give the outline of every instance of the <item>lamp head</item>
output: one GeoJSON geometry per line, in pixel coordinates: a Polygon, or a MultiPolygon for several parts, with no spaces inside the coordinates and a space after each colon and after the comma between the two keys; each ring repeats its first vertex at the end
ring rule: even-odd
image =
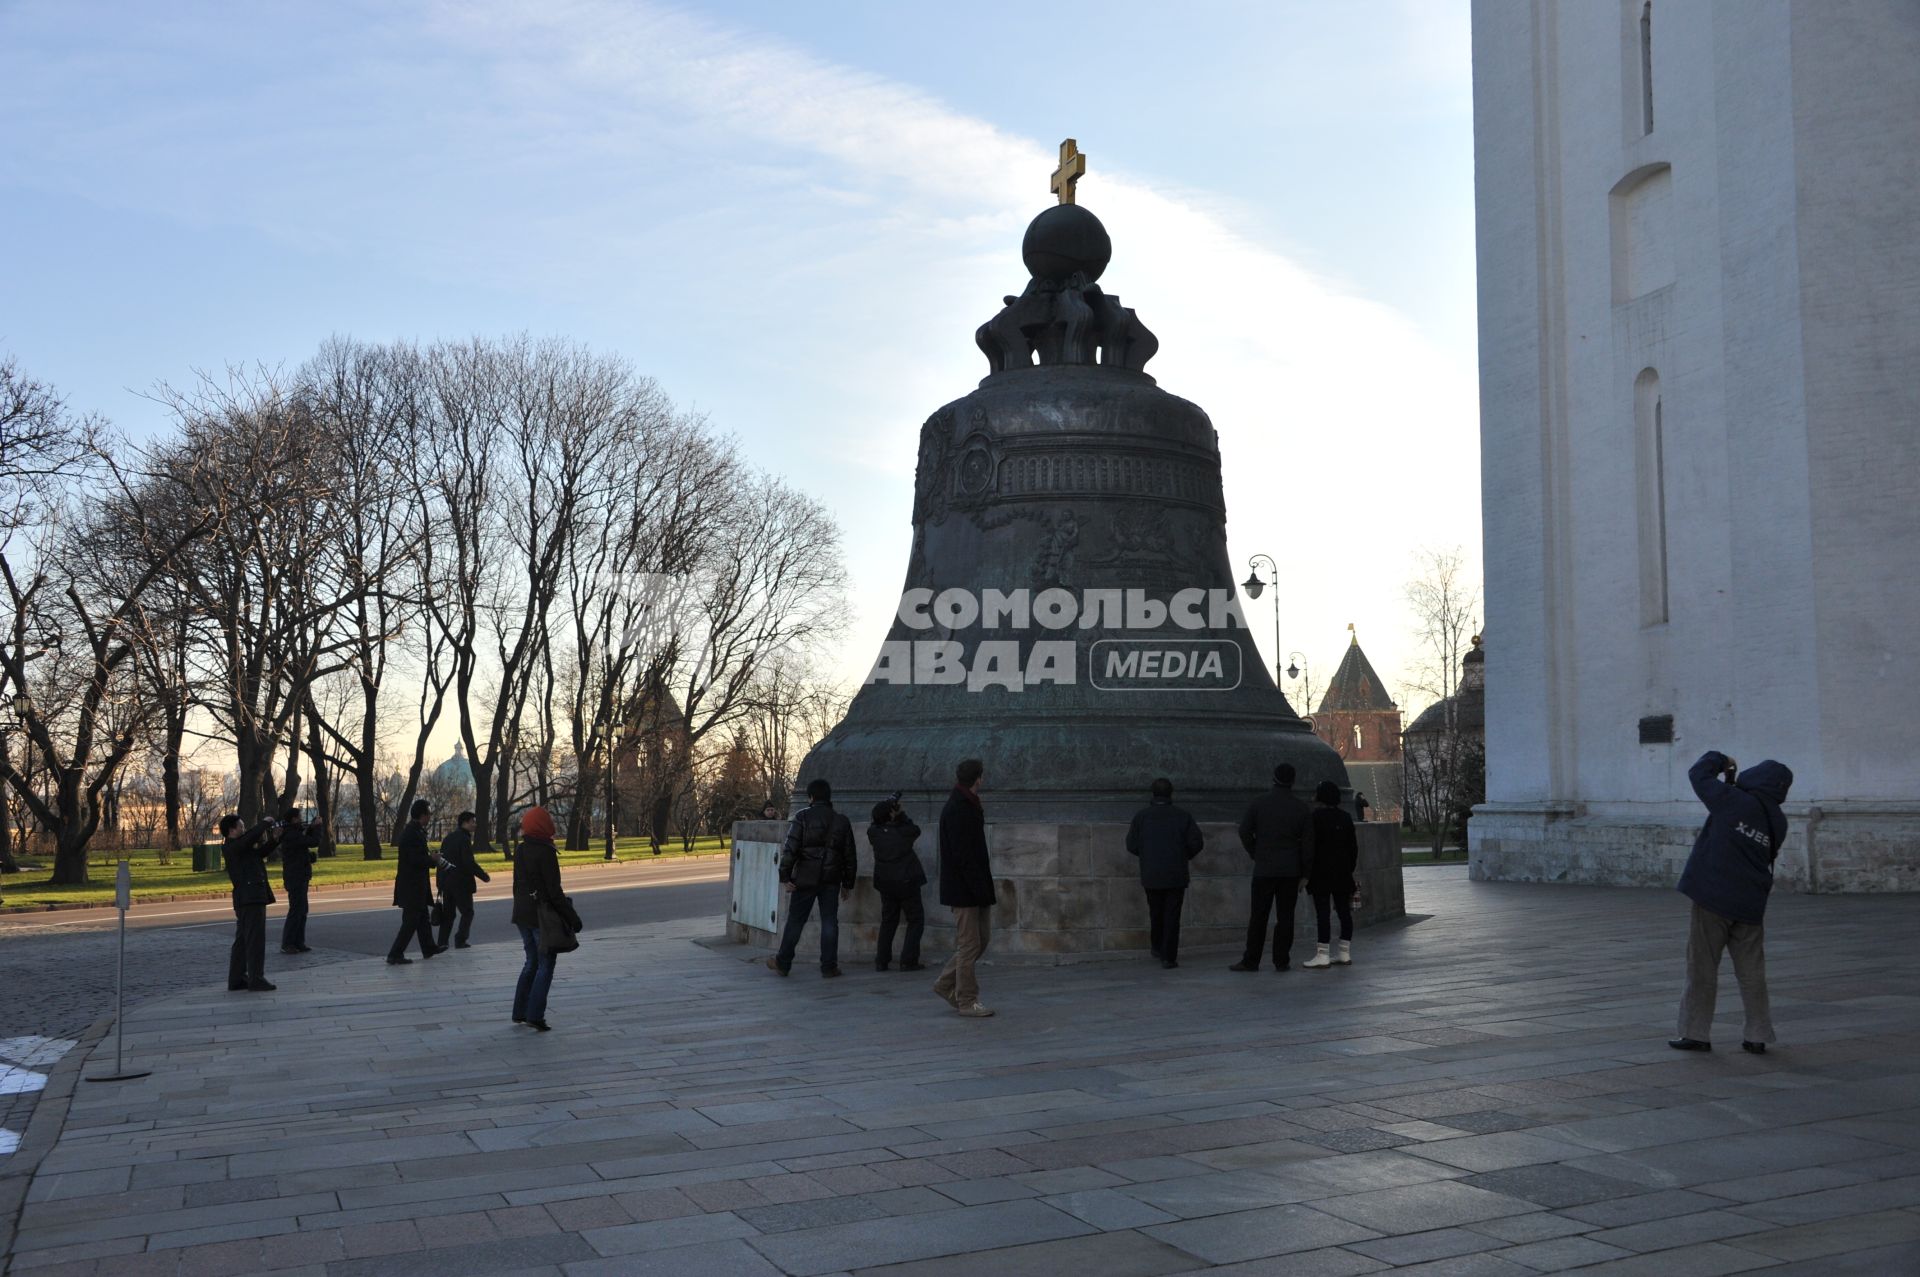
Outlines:
{"type": "Polygon", "coordinates": [[[1261,595],[1264,589],[1264,582],[1257,576],[1257,572],[1250,570],[1249,578],[1241,585],[1249,598],[1257,600],[1261,595]]]}

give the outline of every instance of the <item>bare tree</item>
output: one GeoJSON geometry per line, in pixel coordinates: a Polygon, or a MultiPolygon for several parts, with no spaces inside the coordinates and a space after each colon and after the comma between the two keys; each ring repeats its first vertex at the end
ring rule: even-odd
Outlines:
{"type": "MultiPolygon", "coordinates": [[[[217,515],[203,508],[188,508],[182,517],[170,483],[126,468],[119,459],[134,451],[108,438],[97,421],[71,419],[50,391],[36,397],[0,387],[0,399],[37,404],[30,449],[14,448],[23,470],[0,475],[6,509],[38,511],[30,536],[11,526],[0,544],[0,573],[10,610],[0,642],[0,673],[12,699],[23,747],[37,767],[15,769],[10,749],[0,756],[1,778],[55,843],[52,883],[74,886],[88,881],[87,845],[111,808],[117,773],[134,752],[148,703],[137,695],[138,652],[144,639],[145,601],[177,569],[184,552],[213,528],[217,515]],[[44,472],[44,459],[58,454],[66,463],[57,475],[44,472]]],[[[8,365],[0,376],[16,378],[8,365]]]]}
{"type": "MultiPolygon", "coordinates": [[[[426,429],[426,390],[423,361],[409,346],[378,347],[335,338],[302,370],[300,383],[311,404],[315,425],[328,439],[329,504],[337,511],[337,551],[324,562],[337,577],[322,587],[341,601],[336,657],[354,691],[336,713],[326,713],[309,697],[305,712],[317,716],[329,751],[337,754],[354,778],[361,816],[363,858],[382,858],[381,820],[377,819],[380,749],[386,734],[385,697],[403,638],[417,632],[428,587],[426,545],[438,527],[433,508],[407,478],[426,429]]],[[[434,637],[426,635],[426,688],[444,690],[434,637]]],[[[421,707],[428,720],[417,741],[415,779],[425,736],[439,716],[439,698],[431,695],[421,707]]]]}
{"type": "MultiPolygon", "coordinates": [[[[433,417],[432,455],[419,478],[444,512],[444,592],[433,591],[428,612],[450,652],[454,699],[477,790],[478,847],[505,833],[513,805],[515,767],[533,691],[551,676],[551,622],[583,510],[602,498],[605,454],[621,445],[634,377],[624,364],[566,344],[518,338],[502,342],[473,341],[437,347],[429,354],[433,417]]],[[[540,768],[550,756],[536,749],[540,768]]]]}
{"type": "Polygon", "coordinates": [[[1409,806],[1434,824],[1432,850],[1437,856],[1462,803],[1470,807],[1474,743],[1462,726],[1460,684],[1463,662],[1479,629],[1479,593],[1465,567],[1462,552],[1458,549],[1423,548],[1415,553],[1415,572],[1405,588],[1420,651],[1408,682],[1410,703],[1419,697],[1440,708],[1436,731],[1403,733],[1403,765],[1409,806]]]}
{"type": "Polygon", "coordinates": [[[651,833],[657,847],[684,777],[677,768],[690,765],[712,731],[728,732],[752,713],[756,677],[837,635],[843,626],[845,573],[837,527],[820,504],[770,475],[744,475],[735,482],[724,525],[688,582],[681,602],[665,611],[675,629],[659,682],[643,685],[627,721],[659,723],[669,736],[684,739],[684,747],[662,751],[662,757],[683,759],[678,764],[653,770],[651,833]]]}
{"type": "Polygon", "coordinates": [[[316,420],[311,401],[267,372],[230,375],[224,384],[204,377],[192,392],[160,391],[180,421],[180,438],[171,449],[170,471],[190,491],[195,504],[220,512],[215,531],[186,556],[184,576],[203,630],[195,654],[200,703],[235,750],[239,814],[248,821],[297,799],[302,717],[314,685],[348,664],[340,616],[362,585],[343,565],[340,526],[348,517],[335,493],[340,480],[333,441],[316,420]],[[285,750],[284,783],[275,781],[275,764],[285,750]]]}

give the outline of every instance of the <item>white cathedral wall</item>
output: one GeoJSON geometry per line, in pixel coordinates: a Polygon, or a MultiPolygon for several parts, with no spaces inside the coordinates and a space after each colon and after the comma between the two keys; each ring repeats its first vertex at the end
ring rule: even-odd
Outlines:
{"type": "Polygon", "coordinates": [[[1824,7],[1754,0],[1656,4],[1654,132],[1640,135],[1635,0],[1565,4],[1480,0],[1473,9],[1488,652],[1488,803],[1472,821],[1475,876],[1671,884],[1701,817],[1685,769],[1704,748],[1784,759],[1796,770],[1795,832],[1782,856],[1784,880],[1806,883],[1808,825],[1824,830],[1816,863],[1823,887],[1918,886],[1915,686],[1891,672],[1920,626],[1915,436],[1920,385],[1913,210],[1920,57],[1897,37],[1916,23],[1889,0],[1841,0],[1849,20],[1823,24],[1824,7]],[[1633,386],[1646,368],[1657,370],[1664,428],[1668,621],[1648,613],[1646,460],[1633,386]],[[1637,719],[1671,713],[1675,743],[1638,745],[1637,719]],[[1807,808],[1866,801],[1850,827],[1807,808]],[[1888,210],[1861,223],[1862,197],[1888,210]]]}

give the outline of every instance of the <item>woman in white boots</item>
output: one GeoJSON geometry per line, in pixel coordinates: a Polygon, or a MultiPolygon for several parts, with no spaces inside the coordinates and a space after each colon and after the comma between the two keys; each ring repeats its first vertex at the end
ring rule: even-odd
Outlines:
{"type": "Polygon", "coordinates": [[[1340,806],[1340,788],[1331,781],[1323,781],[1316,787],[1314,808],[1311,815],[1313,856],[1305,886],[1313,901],[1317,924],[1317,953],[1303,965],[1309,969],[1324,969],[1334,965],[1351,965],[1350,947],[1353,931],[1351,900],[1355,890],[1354,875],[1357,864],[1357,836],[1352,818],[1340,806]],[[1339,940],[1330,943],[1330,905],[1338,914],[1340,926],[1339,940]]]}

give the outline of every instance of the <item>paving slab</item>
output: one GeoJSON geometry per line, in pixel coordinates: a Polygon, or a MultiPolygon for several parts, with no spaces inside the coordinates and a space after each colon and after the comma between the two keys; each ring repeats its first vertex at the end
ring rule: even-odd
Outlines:
{"type": "MultiPolygon", "coordinates": [[[[994,1020],[952,1017],[917,982],[851,969],[843,981],[769,980],[746,951],[698,945],[718,924],[679,923],[597,932],[561,965],[545,1035],[512,1026],[505,1016],[519,959],[492,944],[400,970],[370,958],[289,969],[274,996],[236,1000],[214,987],[158,998],[128,1019],[128,1047],[154,1075],[116,1088],[76,1088],[35,1175],[18,1183],[12,1271],[43,1274],[312,1272],[316,1277],[527,1272],[737,1277],[1167,1274],[1523,1274],[1582,1265],[1595,1273],[1916,1272],[1920,1196],[1920,953],[1902,944],[1910,900],[1782,896],[1768,919],[1780,1046],[1764,1057],[1667,1051],[1687,911],[1674,892],[1471,883],[1457,870],[1411,873],[1411,906],[1428,920],[1369,932],[1362,964],[1306,979],[1248,980],[1201,961],[1170,973],[1134,964],[981,968],[994,1020]]],[[[1717,1039],[1737,1040],[1738,1002],[1728,976],[1717,1039]]],[[[94,1043],[47,1067],[57,1072],[100,1050],[94,1043]]]]}

